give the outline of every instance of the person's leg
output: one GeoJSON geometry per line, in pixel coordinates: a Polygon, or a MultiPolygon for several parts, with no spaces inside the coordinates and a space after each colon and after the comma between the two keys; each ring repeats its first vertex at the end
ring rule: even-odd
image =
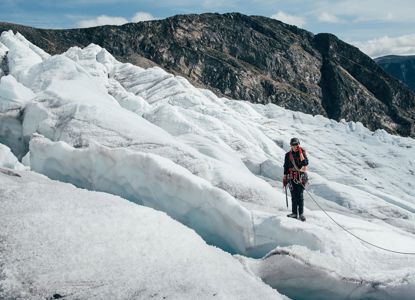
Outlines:
{"type": "Polygon", "coordinates": [[[299,208],[299,215],[301,215],[303,214],[304,206],[304,198],[303,194],[304,190],[303,186],[299,185],[298,189],[297,198],[297,204],[299,208]]]}
{"type": "Polygon", "coordinates": [[[303,216],[304,204],[304,195],[303,197],[304,187],[301,185],[300,184],[298,191],[298,198],[299,214],[299,219],[302,221],[306,221],[306,219],[304,215],[303,216]]]}
{"type": "Polygon", "coordinates": [[[295,184],[291,182],[290,181],[289,185],[291,197],[291,201],[292,213],[286,216],[291,217],[296,217],[297,215],[297,204],[295,198],[296,200],[295,189],[295,184]]]}
{"type": "Polygon", "coordinates": [[[297,214],[297,207],[298,207],[296,199],[294,192],[292,195],[292,214],[298,215],[297,214]]]}
{"type": "Polygon", "coordinates": [[[293,214],[297,215],[298,214],[299,202],[299,185],[297,184],[293,184],[292,202],[293,202],[292,210],[293,214]]]}

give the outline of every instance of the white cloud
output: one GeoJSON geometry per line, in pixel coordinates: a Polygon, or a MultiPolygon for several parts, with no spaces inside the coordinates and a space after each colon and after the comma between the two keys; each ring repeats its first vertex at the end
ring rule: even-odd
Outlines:
{"type": "MultiPolygon", "coordinates": [[[[231,1],[229,0],[225,1],[221,0],[205,0],[201,2],[200,1],[201,6],[206,9],[214,9],[226,7],[237,7],[238,5],[235,1],[231,1]]],[[[236,2],[238,2],[237,0],[236,2]]]]}
{"type": "Polygon", "coordinates": [[[390,37],[386,36],[375,39],[370,40],[363,42],[351,42],[353,44],[366,54],[372,57],[376,57],[393,54],[398,55],[415,55],[415,34],[410,34],[397,37],[390,37]]]}
{"type": "Polygon", "coordinates": [[[90,27],[106,25],[122,25],[129,22],[136,22],[152,20],[157,19],[149,13],[145,12],[139,11],[129,20],[123,17],[118,17],[103,15],[90,19],[82,20],[78,22],[78,26],[83,28],[86,27],[90,27]]]}
{"type": "Polygon", "coordinates": [[[300,27],[304,26],[306,24],[306,20],[303,18],[298,16],[292,15],[290,15],[282,11],[280,11],[275,14],[272,15],[271,18],[276,19],[288,24],[293,25],[300,27]]]}
{"type": "Polygon", "coordinates": [[[413,11],[415,7],[415,2],[412,0],[398,0],[390,1],[368,0],[363,1],[361,0],[338,0],[334,1],[322,0],[318,0],[311,2],[313,3],[310,9],[318,18],[325,12],[331,15],[339,16],[344,20],[351,20],[355,23],[374,21],[389,22],[414,22],[413,11]]]}
{"type": "Polygon", "coordinates": [[[92,19],[82,20],[78,22],[79,27],[90,27],[106,25],[121,25],[129,22],[128,21],[128,20],[122,17],[115,17],[104,15],[102,15],[92,19]]]}
{"type": "Polygon", "coordinates": [[[339,18],[335,15],[327,12],[323,12],[319,15],[318,20],[322,22],[333,23],[339,23],[343,22],[343,20],[339,18]]]}
{"type": "Polygon", "coordinates": [[[149,13],[140,11],[141,12],[137,12],[132,18],[131,21],[134,22],[148,21],[156,19],[155,18],[155,17],[149,13]]]}

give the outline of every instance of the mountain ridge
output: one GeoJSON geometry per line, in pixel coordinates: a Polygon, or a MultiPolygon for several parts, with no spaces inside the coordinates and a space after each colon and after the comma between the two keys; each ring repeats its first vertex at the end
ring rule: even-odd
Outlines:
{"type": "Polygon", "coordinates": [[[375,58],[375,62],[379,64],[381,68],[395,78],[407,85],[411,89],[415,92],[415,55],[401,56],[403,55],[389,55],[375,58]]]}

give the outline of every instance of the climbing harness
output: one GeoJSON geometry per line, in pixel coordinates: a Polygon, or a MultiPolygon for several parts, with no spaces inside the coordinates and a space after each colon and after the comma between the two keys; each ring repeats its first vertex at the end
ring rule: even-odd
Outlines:
{"type": "Polygon", "coordinates": [[[303,187],[307,184],[308,180],[308,176],[307,173],[303,172],[301,172],[296,163],[292,154],[292,151],[290,151],[289,154],[289,160],[290,160],[295,170],[294,172],[293,169],[293,168],[289,168],[289,174],[290,180],[292,180],[295,184],[299,184],[303,185],[303,187]]]}

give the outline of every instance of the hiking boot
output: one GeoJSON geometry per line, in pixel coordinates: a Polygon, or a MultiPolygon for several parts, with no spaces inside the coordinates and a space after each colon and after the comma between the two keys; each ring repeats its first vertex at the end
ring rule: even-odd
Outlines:
{"type": "Polygon", "coordinates": [[[291,213],[292,214],[288,214],[287,217],[296,218],[297,218],[297,214],[291,213]]]}
{"type": "Polygon", "coordinates": [[[302,213],[299,218],[300,218],[300,220],[304,222],[305,220],[306,222],[306,219],[304,215],[302,213]]]}

